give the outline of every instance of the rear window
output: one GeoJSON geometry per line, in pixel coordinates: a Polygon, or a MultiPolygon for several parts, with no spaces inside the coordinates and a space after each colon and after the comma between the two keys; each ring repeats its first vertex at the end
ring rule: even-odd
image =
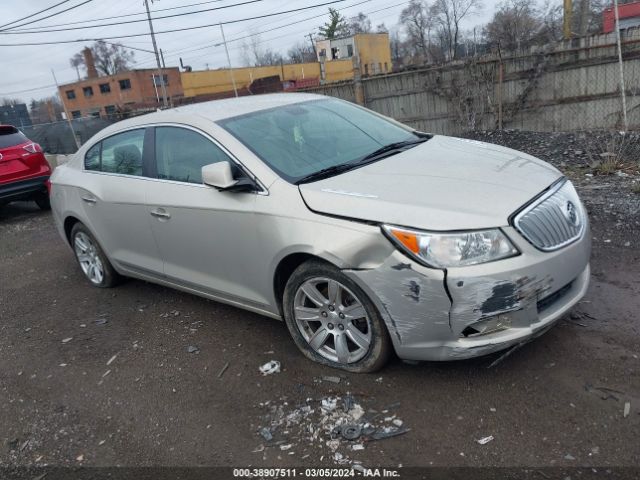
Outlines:
{"type": "Polygon", "coordinates": [[[6,148],[21,144],[29,141],[27,137],[19,131],[19,130],[12,126],[0,126],[0,148],[6,148]]]}

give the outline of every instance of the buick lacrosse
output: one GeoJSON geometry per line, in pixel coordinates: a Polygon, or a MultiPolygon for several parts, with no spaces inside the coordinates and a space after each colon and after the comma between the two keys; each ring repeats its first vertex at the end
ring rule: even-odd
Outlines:
{"type": "Polygon", "coordinates": [[[407,360],[447,360],[468,358],[498,351],[543,334],[585,294],[589,279],[590,236],[586,212],[571,182],[552,166],[527,154],[490,144],[424,133],[351,103],[310,94],[275,94],[201,103],[145,115],[113,124],[96,135],[51,176],[51,202],[59,233],[70,246],[85,277],[96,287],[113,287],[122,276],[133,277],[179,289],[285,321],[292,338],[304,355],[313,360],[353,372],[371,372],[381,367],[392,351],[407,360]]]}

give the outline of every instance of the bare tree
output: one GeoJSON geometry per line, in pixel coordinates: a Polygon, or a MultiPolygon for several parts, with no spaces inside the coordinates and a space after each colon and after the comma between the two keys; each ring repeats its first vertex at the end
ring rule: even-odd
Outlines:
{"type": "Polygon", "coordinates": [[[243,41],[241,48],[243,61],[246,66],[261,66],[278,65],[284,61],[283,56],[275,52],[269,46],[264,46],[259,33],[252,33],[249,39],[249,42],[243,41]]]}
{"type": "Polygon", "coordinates": [[[288,51],[288,60],[292,63],[316,62],[316,55],[315,51],[309,43],[310,42],[296,42],[288,51]]]}
{"type": "Polygon", "coordinates": [[[450,60],[457,58],[461,29],[461,22],[469,16],[477,13],[482,6],[481,0],[435,0],[429,11],[434,19],[438,27],[438,35],[450,60]]]}
{"type": "Polygon", "coordinates": [[[79,67],[84,65],[84,58],[82,54],[83,53],[76,53],[72,58],[71,56],[70,63],[71,67],[75,69],[77,73],[78,80],[80,81],[81,79],[79,67]]]}
{"type": "Polygon", "coordinates": [[[375,27],[376,33],[388,33],[389,31],[384,22],[379,24],[375,27]]]}
{"type": "Polygon", "coordinates": [[[497,45],[506,50],[513,51],[528,47],[532,44],[540,37],[540,33],[543,27],[543,23],[536,9],[535,0],[505,0],[499,6],[492,19],[485,27],[485,36],[489,44],[497,45]]]}
{"type": "Polygon", "coordinates": [[[404,28],[407,38],[407,43],[413,54],[417,54],[421,55],[424,61],[428,61],[429,57],[431,42],[431,32],[433,27],[433,23],[428,11],[427,3],[422,0],[411,0],[408,6],[403,9],[400,14],[399,22],[404,28]]]}
{"type": "MultiPolygon", "coordinates": [[[[134,62],[134,52],[125,48],[120,45],[108,43],[102,40],[98,40],[90,48],[94,58],[95,66],[100,75],[112,75],[120,72],[129,70],[134,62]]],[[[77,53],[69,60],[72,67],[76,68],[82,65],[86,68],[85,59],[82,53],[77,53]]]]}
{"type": "Polygon", "coordinates": [[[3,97],[0,102],[1,106],[14,106],[23,103],[20,100],[7,97],[3,97]]]}
{"type": "Polygon", "coordinates": [[[364,13],[360,12],[355,16],[350,18],[348,22],[348,31],[350,35],[358,34],[363,33],[370,33],[372,30],[372,25],[370,19],[364,13]]]}

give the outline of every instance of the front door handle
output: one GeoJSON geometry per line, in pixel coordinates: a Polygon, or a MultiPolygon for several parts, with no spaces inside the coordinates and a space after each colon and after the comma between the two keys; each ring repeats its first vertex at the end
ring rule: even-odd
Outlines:
{"type": "Polygon", "coordinates": [[[157,218],[162,219],[167,219],[171,218],[171,215],[167,211],[162,208],[158,208],[151,211],[150,212],[151,215],[157,218]]]}
{"type": "Polygon", "coordinates": [[[91,204],[95,204],[97,201],[97,199],[92,197],[84,196],[83,195],[82,200],[86,203],[91,204]]]}

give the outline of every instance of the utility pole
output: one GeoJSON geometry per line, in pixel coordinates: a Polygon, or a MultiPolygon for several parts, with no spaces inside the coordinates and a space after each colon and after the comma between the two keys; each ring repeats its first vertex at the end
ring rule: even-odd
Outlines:
{"type": "Polygon", "coordinates": [[[614,0],[615,24],[616,35],[618,55],[621,98],[622,105],[623,121],[624,131],[626,132],[628,128],[628,124],[626,102],[626,91],[624,77],[624,72],[622,55],[621,48],[621,40],[619,20],[618,0],[614,0]]]}
{"type": "Polygon", "coordinates": [[[162,67],[163,69],[167,69],[166,68],[165,62],[162,49],[160,47],[159,51],[161,59],[162,67]]]}
{"type": "Polygon", "coordinates": [[[305,36],[309,38],[312,46],[312,50],[317,60],[317,53],[315,44],[313,40],[313,35],[314,34],[310,33],[305,36]]]}
{"type": "Polygon", "coordinates": [[[168,106],[166,88],[162,71],[161,67],[160,58],[155,38],[149,6],[149,0],[144,0],[145,5],[149,24],[152,42],[155,55],[156,59],[158,74],[158,78],[161,84],[162,93],[163,97],[163,104],[165,108],[168,106]]]}
{"type": "Polygon", "coordinates": [[[563,5],[564,3],[563,26],[563,35],[564,39],[570,39],[571,37],[572,10],[572,0],[564,0],[563,5]]]}
{"type": "Polygon", "coordinates": [[[65,103],[60,93],[57,80],[55,73],[53,69],[50,70],[53,76],[56,87],[56,91],[60,100],[62,104],[65,115],[70,129],[76,145],[77,149],[80,149],[81,146],[78,137],[77,137],[69,114],[65,103]]]}
{"type": "Polygon", "coordinates": [[[222,36],[224,46],[228,63],[228,66],[234,91],[235,95],[235,97],[238,97],[238,93],[235,81],[232,67],[230,57],[224,32],[222,24],[221,23],[219,24],[222,36]]]}

